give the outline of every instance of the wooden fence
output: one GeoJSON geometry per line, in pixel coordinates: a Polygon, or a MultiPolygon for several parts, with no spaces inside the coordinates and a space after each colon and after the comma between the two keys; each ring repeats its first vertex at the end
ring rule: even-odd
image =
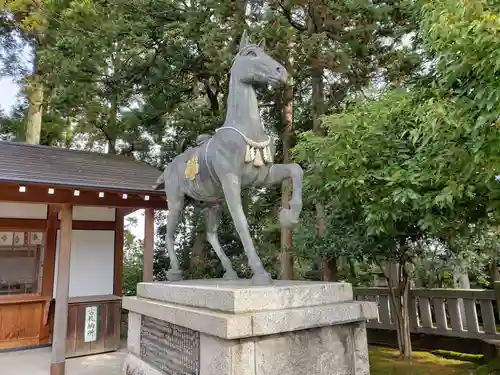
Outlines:
{"type": "MultiPolygon", "coordinates": [[[[411,332],[465,338],[470,338],[486,340],[500,340],[500,320],[497,303],[500,299],[500,284],[496,284],[495,290],[472,289],[468,290],[454,289],[412,289],[410,293],[409,312],[411,332]]],[[[389,330],[396,330],[396,325],[388,288],[355,288],[355,299],[377,302],[379,315],[378,319],[368,322],[367,328],[389,330]]]]}

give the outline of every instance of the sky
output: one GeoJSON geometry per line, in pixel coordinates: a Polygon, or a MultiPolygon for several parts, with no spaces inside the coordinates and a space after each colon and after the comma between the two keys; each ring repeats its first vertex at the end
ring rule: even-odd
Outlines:
{"type": "Polygon", "coordinates": [[[13,106],[16,103],[18,91],[19,93],[19,88],[13,80],[7,77],[0,77],[0,107],[3,111],[8,112],[13,106]]]}
{"type": "MultiPolygon", "coordinates": [[[[19,88],[17,84],[11,79],[7,77],[0,77],[0,107],[5,113],[9,113],[12,108],[15,104],[17,100],[17,96],[19,92],[19,88]]],[[[137,238],[142,239],[144,238],[144,210],[139,210],[134,213],[127,216],[128,217],[136,217],[138,222],[137,226],[130,228],[132,232],[137,238]]]]}
{"type": "Polygon", "coordinates": [[[143,240],[144,238],[144,225],[145,221],[144,210],[140,210],[127,216],[126,218],[130,217],[134,217],[137,218],[138,224],[137,222],[137,226],[130,228],[132,233],[136,236],[136,238],[143,240]]]}

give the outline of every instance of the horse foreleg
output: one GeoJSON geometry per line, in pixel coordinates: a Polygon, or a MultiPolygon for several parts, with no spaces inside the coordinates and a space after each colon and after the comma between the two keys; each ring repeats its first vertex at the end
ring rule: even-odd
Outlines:
{"type": "Polygon", "coordinates": [[[167,273],[167,280],[172,281],[178,281],[182,279],[182,272],[179,265],[178,259],[175,253],[174,240],[175,233],[180,221],[182,211],[184,207],[184,196],[168,195],[169,201],[169,209],[167,218],[167,222],[166,245],[170,260],[170,268],[167,273]]]}
{"type": "Polygon", "coordinates": [[[205,210],[205,214],[207,237],[208,242],[210,243],[221,262],[225,271],[224,278],[228,280],[234,280],[238,279],[238,275],[234,270],[230,260],[224,252],[220,244],[217,233],[218,226],[220,222],[220,212],[221,206],[217,204],[210,207],[205,210]]]}
{"type": "Polygon", "coordinates": [[[287,178],[291,178],[293,190],[291,199],[289,200],[290,209],[282,207],[280,213],[280,225],[291,228],[298,224],[302,206],[303,169],[298,164],[293,163],[291,164],[275,164],[271,166],[267,177],[264,183],[266,185],[275,185],[281,183],[287,178]]]}
{"type": "Polygon", "coordinates": [[[253,272],[252,280],[254,284],[261,285],[267,285],[272,282],[272,278],[265,270],[253,244],[250,233],[247,220],[242,207],[241,196],[241,183],[240,178],[233,173],[222,173],[222,171],[218,175],[221,182],[226,201],[236,229],[242,242],[249,264],[249,265],[253,272]]]}

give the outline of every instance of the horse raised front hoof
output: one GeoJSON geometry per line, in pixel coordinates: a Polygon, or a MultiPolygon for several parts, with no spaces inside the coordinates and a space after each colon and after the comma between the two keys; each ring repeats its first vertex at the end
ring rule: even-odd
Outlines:
{"type": "Polygon", "coordinates": [[[230,281],[233,280],[238,280],[239,278],[237,274],[234,270],[229,270],[231,271],[226,271],[223,276],[223,279],[226,280],[230,281]]]}
{"type": "Polygon", "coordinates": [[[273,281],[271,276],[269,273],[265,272],[257,274],[255,274],[252,278],[252,284],[256,286],[264,286],[271,285],[273,281]]]}
{"type": "Polygon", "coordinates": [[[168,282],[169,281],[179,281],[183,279],[182,276],[182,271],[178,270],[172,270],[172,269],[166,272],[168,273],[166,274],[168,282]]]}
{"type": "Polygon", "coordinates": [[[280,225],[290,229],[293,229],[299,222],[298,214],[297,216],[291,209],[282,208],[280,211],[279,219],[280,223],[280,225]]]}

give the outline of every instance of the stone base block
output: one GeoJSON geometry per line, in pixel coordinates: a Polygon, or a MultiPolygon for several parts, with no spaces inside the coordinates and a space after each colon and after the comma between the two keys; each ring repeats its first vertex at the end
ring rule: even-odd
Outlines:
{"type": "Polygon", "coordinates": [[[369,370],[366,331],[366,321],[378,317],[375,303],[354,301],[350,284],[315,282],[280,281],[271,286],[252,286],[249,281],[198,280],[170,283],[140,283],[138,289],[138,297],[123,298],[123,307],[129,311],[128,355],[123,368],[123,375],[369,375],[369,370]]]}

